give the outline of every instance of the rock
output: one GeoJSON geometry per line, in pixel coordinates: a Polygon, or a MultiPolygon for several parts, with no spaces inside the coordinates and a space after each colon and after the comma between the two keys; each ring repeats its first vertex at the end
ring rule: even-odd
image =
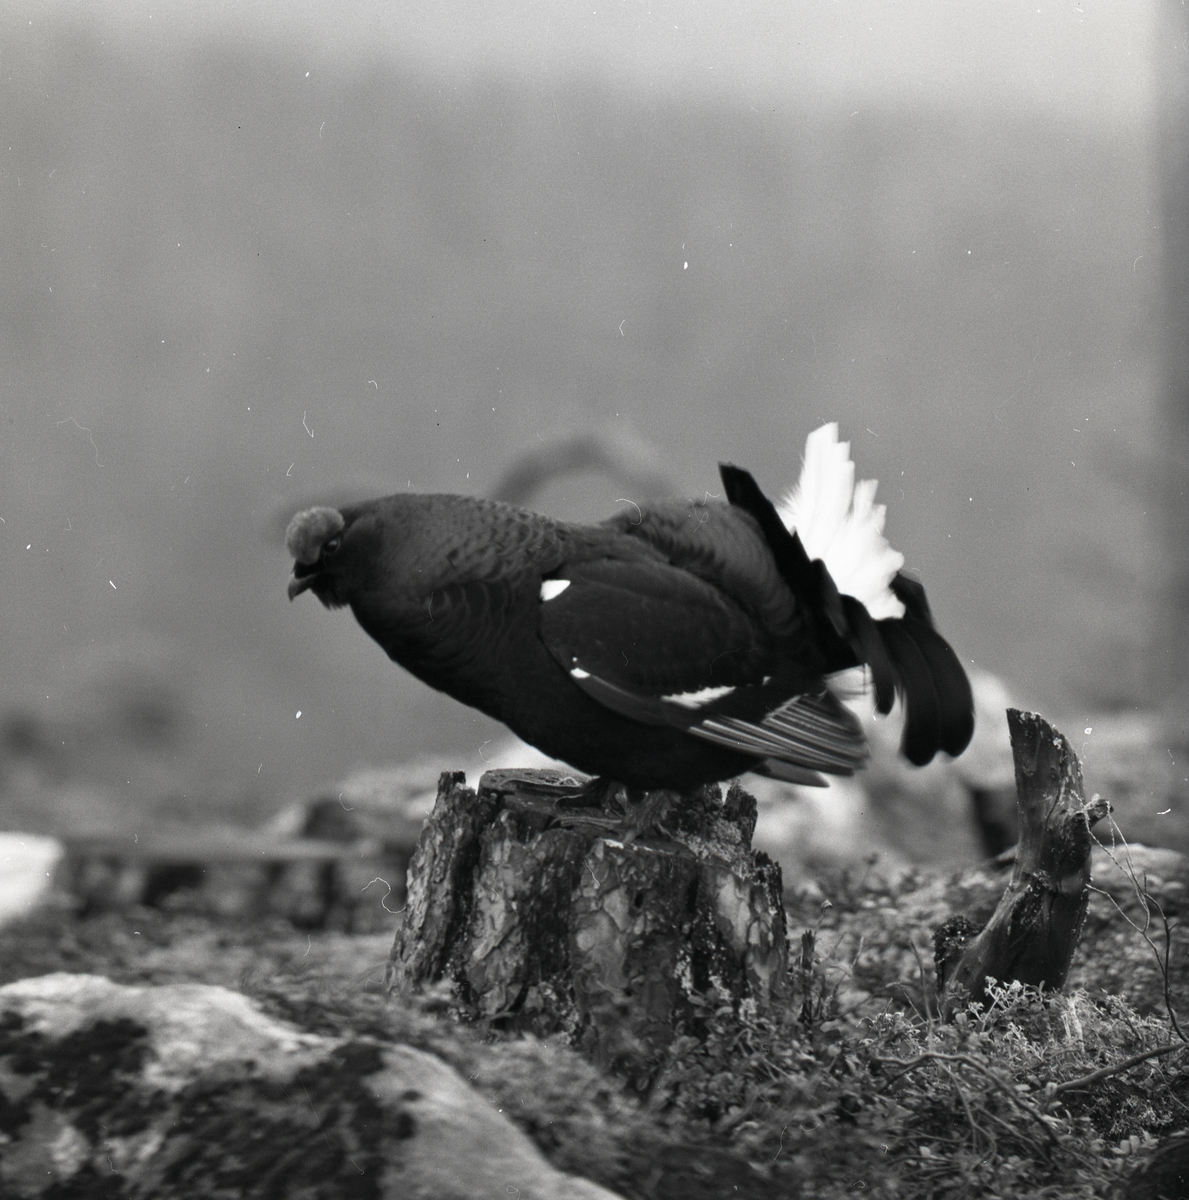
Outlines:
{"type": "Polygon", "coordinates": [[[0,833],[0,926],[27,914],[52,895],[54,874],[63,855],[63,845],[56,838],[24,833],[0,833]]]}
{"type": "Polygon", "coordinates": [[[552,1168],[528,1138],[438,1058],[418,1049],[362,1037],[337,1038],[311,1034],[264,1014],[237,991],[199,984],[128,988],[99,976],[56,974],[26,979],[0,988],[0,1195],[28,1200],[42,1196],[198,1197],[271,1195],[386,1200],[466,1200],[483,1195],[516,1195],[525,1200],[615,1200],[614,1192],[552,1168]]]}
{"type": "Polygon", "coordinates": [[[1125,907],[1134,901],[1141,886],[1145,886],[1159,901],[1162,908],[1171,915],[1183,912],[1186,907],[1186,885],[1189,881],[1189,857],[1179,851],[1160,846],[1148,846],[1141,843],[1112,845],[1103,843],[1094,847],[1092,856],[1093,882],[1095,887],[1112,898],[1119,905],[1125,907]]]}

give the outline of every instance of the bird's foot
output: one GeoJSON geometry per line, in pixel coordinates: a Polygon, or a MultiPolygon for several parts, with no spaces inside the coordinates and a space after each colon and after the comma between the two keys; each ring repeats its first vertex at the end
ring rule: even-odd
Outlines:
{"type": "Polygon", "coordinates": [[[617,833],[626,846],[641,837],[658,834],[669,840],[671,834],[662,824],[663,817],[678,798],[678,793],[666,790],[645,790],[626,786],[612,779],[597,777],[572,793],[558,799],[557,806],[579,813],[606,826],[610,832],[617,833]]]}
{"type": "Polygon", "coordinates": [[[663,821],[670,808],[680,798],[678,793],[667,789],[658,789],[646,791],[635,789],[624,789],[626,798],[624,843],[629,844],[641,837],[658,834],[668,840],[672,840],[672,833],[664,826],[663,821]]]}
{"type": "Polygon", "coordinates": [[[670,841],[673,835],[662,823],[667,811],[681,798],[677,792],[662,789],[646,790],[630,787],[606,777],[585,778],[555,771],[538,769],[525,771],[503,770],[486,772],[480,781],[480,790],[535,796],[552,807],[557,822],[565,827],[582,826],[600,829],[628,844],[644,836],[659,835],[670,841]]]}

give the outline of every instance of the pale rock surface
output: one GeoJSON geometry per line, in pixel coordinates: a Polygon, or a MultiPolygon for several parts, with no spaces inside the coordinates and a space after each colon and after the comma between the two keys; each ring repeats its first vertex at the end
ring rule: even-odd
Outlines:
{"type": "Polygon", "coordinates": [[[62,843],[54,837],[18,832],[0,832],[0,925],[25,916],[51,895],[55,873],[64,853],[62,843]]]}
{"type": "Polygon", "coordinates": [[[21,980],[0,989],[0,1196],[24,1199],[55,1195],[119,1195],[129,1200],[223,1196],[371,1197],[375,1200],[467,1200],[514,1195],[524,1200],[616,1200],[614,1192],[552,1168],[529,1139],[443,1062],[422,1050],[367,1038],[312,1035],[262,1013],[243,994],[200,983],[130,988],[97,976],[57,974],[21,980]]]}

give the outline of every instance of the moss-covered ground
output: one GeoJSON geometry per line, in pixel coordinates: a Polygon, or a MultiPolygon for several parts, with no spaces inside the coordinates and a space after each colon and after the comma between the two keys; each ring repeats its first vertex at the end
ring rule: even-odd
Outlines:
{"type": "Polygon", "coordinates": [[[795,965],[788,1003],[775,1013],[742,1015],[708,1001],[700,1029],[678,1040],[645,1085],[604,1076],[564,1045],[456,1024],[442,996],[410,1003],[385,995],[382,978],[391,937],[299,932],[284,922],[264,924],[141,910],[77,919],[64,909],[49,910],[0,931],[0,982],[57,970],[100,973],[124,983],[194,980],[242,989],[273,1013],[316,1031],[398,1038],[440,1054],[525,1130],[553,1163],[635,1198],[872,1196],[913,1200],[1029,1195],[1056,1198],[1144,1194],[1133,1173],[1159,1141],[1189,1125],[1189,1084],[1176,1015],[1189,988],[1184,941],[1176,927],[1182,891],[1175,880],[1136,877],[1142,887],[1095,893],[1066,993],[1046,998],[1012,987],[999,990],[989,1011],[970,1011],[947,1025],[937,1019],[932,982],[932,929],[956,911],[985,919],[1006,879],[990,869],[949,876],[917,870],[888,878],[873,864],[788,897],[795,965]]]}

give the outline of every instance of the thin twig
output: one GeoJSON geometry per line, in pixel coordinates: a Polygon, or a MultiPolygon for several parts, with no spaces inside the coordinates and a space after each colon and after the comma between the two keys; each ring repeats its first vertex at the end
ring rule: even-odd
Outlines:
{"type": "Polygon", "coordinates": [[[1147,1060],[1188,1048],[1182,1043],[1174,1043],[1162,1046],[1131,1057],[1118,1063],[1100,1069],[1080,1078],[1063,1082],[1056,1086],[1054,1094],[1059,1094],[1087,1087],[1103,1079],[1127,1070],[1147,1060]]]}
{"type": "Polygon", "coordinates": [[[1145,918],[1142,928],[1126,914],[1112,894],[1101,889],[1092,889],[1107,896],[1118,913],[1139,933],[1153,953],[1162,976],[1164,1000],[1170,1024],[1175,1034],[1185,1043],[1189,1040],[1181,1029],[1172,1003],[1170,969],[1173,927],[1160,904],[1148,889],[1146,871],[1141,884],[1130,856],[1130,847],[1112,818],[1110,825],[1113,838],[1117,837],[1123,844],[1125,867],[1116,856],[1113,845],[1108,848],[1096,835],[1091,835],[1112,862],[1130,881],[1145,918]],[[1164,934],[1164,953],[1157,948],[1149,933],[1152,922],[1152,906],[1161,918],[1164,934]]]}
{"type": "Polygon", "coordinates": [[[1171,978],[1170,965],[1172,942],[1172,932],[1173,928],[1159,902],[1152,898],[1152,902],[1155,904],[1163,925],[1165,938],[1165,946],[1163,959],[1161,966],[1164,988],[1164,1000],[1170,1023],[1174,1031],[1183,1043],[1189,1041],[1181,1030],[1171,998],[1171,978]]]}

